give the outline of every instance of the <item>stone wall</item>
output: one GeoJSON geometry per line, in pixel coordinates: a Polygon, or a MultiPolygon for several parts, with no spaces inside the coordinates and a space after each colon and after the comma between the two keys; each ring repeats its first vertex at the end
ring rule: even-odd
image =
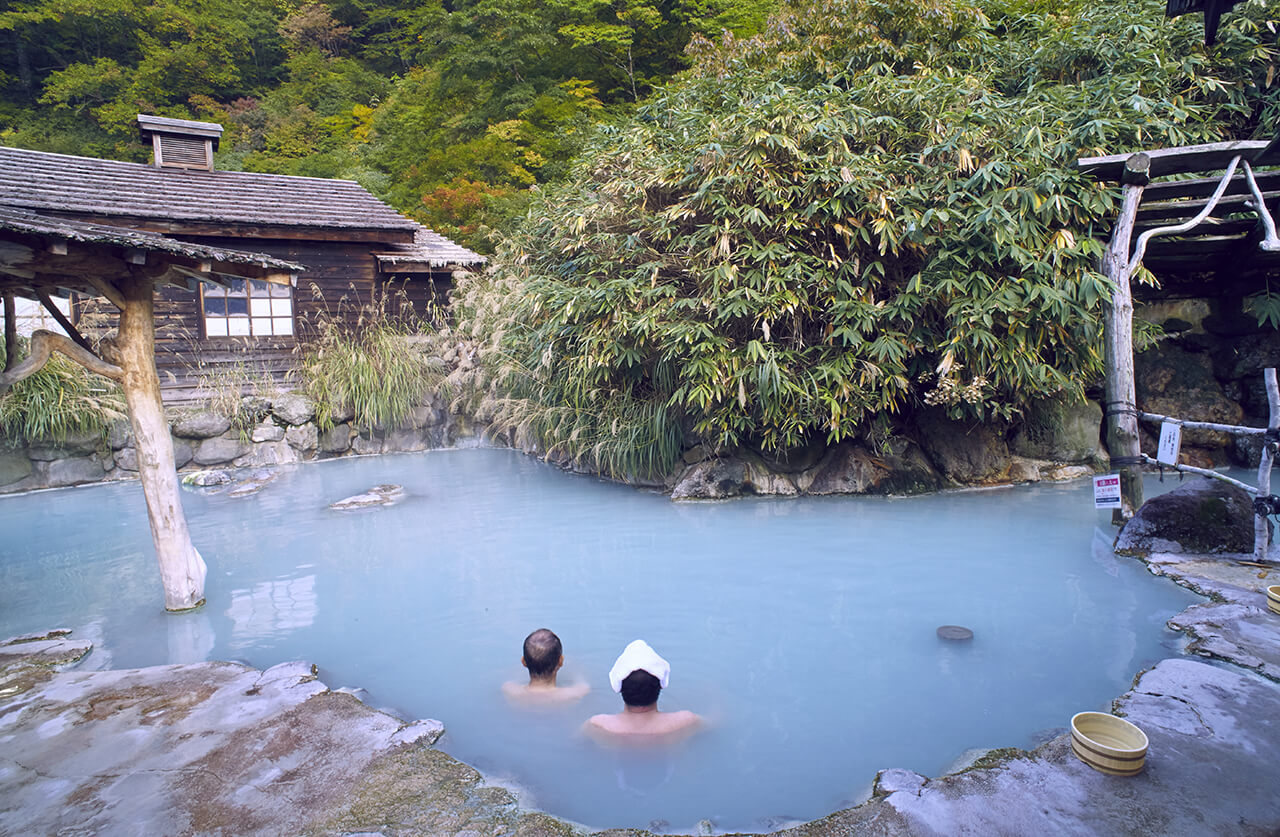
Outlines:
{"type": "MultiPolygon", "coordinates": [[[[1138,409],[1181,419],[1263,427],[1268,424],[1268,407],[1262,371],[1269,366],[1280,366],[1280,332],[1270,327],[1259,327],[1254,316],[1243,311],[1240,298],[1217,300],[1196,299],[1166,300],[1138,307],[1134,316],[1162,326],[1167,337],[1134,359],[1138,409]]],[[[1182,462],[1203,467],[1230,465],[1258,467],[1260,439],[1247,440],[1221,433],[1195,430],[1183,432],[1182,462]]],[[[1154,455],[1160,427],[1144,421],[1140,426],[1143,450],[1154,455]]]]}
{"type": "MultiPolygon", "coordinates": [[[[451,414],[442,400],[432,397],[417,408],[407,427],[356,429],[350,411],[333,415],[334,427],[324,431],[316,424],[314,406],[302,396],[290,393],[272,398],[246,398],[239,414],[251,418],[235,427],[229,417],[206,409],[186,408],[168,410],[176,463],[180,471],[188,472],[210,468],[251,468],[356,455],[416,451],[452,446],[460,435],[466,435],[465,424],[451,414]]],[[[0,494],[137,477],[137,455],[127,420],[116,423],[105,439],[97,436],[73,437],[57,443],[35,443],[17,447],[0,445],[0,494]]]]}

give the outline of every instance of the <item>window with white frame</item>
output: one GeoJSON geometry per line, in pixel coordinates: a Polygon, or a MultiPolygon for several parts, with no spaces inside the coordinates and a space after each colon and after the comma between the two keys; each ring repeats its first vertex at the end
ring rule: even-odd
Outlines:
{"type": "Polygon", "coordinates": [[[233,280],[229,286],[201,285],[201,297],[206,337],[251,336],[293,336],[292,287],[256,280],[233,280]]]}

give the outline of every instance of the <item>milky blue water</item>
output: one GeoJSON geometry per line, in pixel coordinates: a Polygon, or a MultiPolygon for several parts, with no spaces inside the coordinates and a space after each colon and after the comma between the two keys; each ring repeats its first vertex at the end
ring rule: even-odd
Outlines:
{"type": "Polygon", "coordinates": [[[87,666],[124,667],[215,659],[241,660],[259,668],[299,658],[314,661],[328,686],[364,687],[369,704],[412,718],[438,717],[449,729],[440,746],[523,793],[526,803],[588,825],[689,829],[706,818],[722,829],[763,830],[792,818],[815,818],[864,798],[876,771],[897,766],[937,776],[970,748],[1034,745],[1080,710],[1106,709],[1141,669],[1177,652],[1178,640],[1163,624],[1196,597],[1110,551],[1109,512],[1094,511],[1089,481],[909,498],[746,499],[722,503],[674,503],[662,496],[563,472],[510,451],[481,449],[342,460],[286,468],[261,494],[247,498],[183,491],[194,539],[209,564],[206,607],[194,614],[166,615],[139,485],[127,483],[0,498],[0,637],[66,625],[96,644],[87,666]],[[622,707],[606,676],[621,647],[638,636],[649,641],[673,666],[660,709],[691,709],[708,717],[708,729],[676,748],[605,750],[578,732],[586,716],[622,707]],[[565,644],[564,680],[586,679],[593,691],[574,706],[535,710],[507,705],[499,686],[520,676],[520,643],[531,629],[557,630],[565,644]],[[401,483],[410,496],[395,507],[342,513],[327,505],[379,483],[401,483]],[[934,630],[945,623],[970,627],[976,638],[961,644],[939,640],[934,630]]]}

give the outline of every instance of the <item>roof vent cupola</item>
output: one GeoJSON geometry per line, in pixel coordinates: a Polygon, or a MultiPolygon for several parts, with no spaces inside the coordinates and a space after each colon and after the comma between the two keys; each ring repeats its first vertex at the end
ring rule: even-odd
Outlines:
{"type": "Polygon", "coordinates": [[[223,128],[215,123],[176,119],[143,114],[139,114],[137,120],[143,139],[151,141],[153,150],[153,164],[158,167],[209,170],[213,170],[213,151],[217,149],[223,128]]]}

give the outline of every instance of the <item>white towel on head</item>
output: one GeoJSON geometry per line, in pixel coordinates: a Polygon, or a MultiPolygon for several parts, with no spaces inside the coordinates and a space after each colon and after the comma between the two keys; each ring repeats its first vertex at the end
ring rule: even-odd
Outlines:
{"type": "Polygon", "coordinates": [[[613,691],[620,692],[622,681],[634,671],[643,670],[657,678],[660,682],[661,687],[666,688],[669,680],[670,664],[660,656],[643,640],[638,639],[628,644],[609,672],[609,679],[613,691]]]}

